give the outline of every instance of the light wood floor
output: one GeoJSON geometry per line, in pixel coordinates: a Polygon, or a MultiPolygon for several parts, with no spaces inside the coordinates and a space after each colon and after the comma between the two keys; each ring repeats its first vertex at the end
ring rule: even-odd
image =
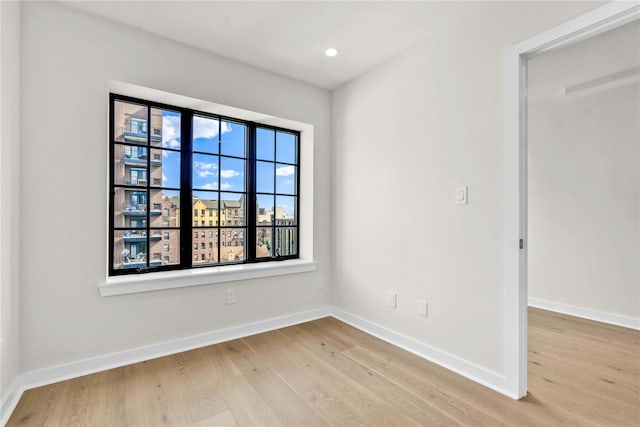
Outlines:
{"type": "Polygon", "coordinates": [[[103,372],[30,390],[23,395],[8,425],[96,426],[219,425],[377,425],[381,426],[448,425],[487,426],[640,426],[640,332],[530,308],[529,349],[529,395],[521,401],[514,401],[331,318],[324,319],[103,372]]]}

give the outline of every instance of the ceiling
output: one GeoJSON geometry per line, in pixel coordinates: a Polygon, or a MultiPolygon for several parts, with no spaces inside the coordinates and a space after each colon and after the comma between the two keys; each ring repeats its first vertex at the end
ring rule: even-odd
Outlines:
{"type": "Polygon", "coordinates": [[[467,19],[477,19],[478,13],[495,13],[497,8],[526,18],[527,7],[513,6],[513,2],[483,2],[325,1],[285,2],[259,1],[184,1],[62,1],[73,8],[199,48],[207,51],[327,89],[333,89],[370,69],[442,29],[450,31],[465,23],[467,19]],[[336,47],[341,53],[335,58],[326,57],[323,52],[329,47],[336,47]]]}

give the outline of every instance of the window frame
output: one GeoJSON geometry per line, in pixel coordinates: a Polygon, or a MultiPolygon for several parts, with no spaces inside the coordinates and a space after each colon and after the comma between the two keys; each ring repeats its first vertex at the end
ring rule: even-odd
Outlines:
{"type": "MultiPolygon", "coordinates": [[[[213,268],[220,269],[229,266],[272,262],[300,259],[301,220],[300,216],[302,147],[300,131],[224,115],[212,113],[109,92],[109,189],[108,277],[126,276],[147,273],[213,268]],[[115,139],[115,102],[133,103],[147,108],[150,121],[152,109],[168,110],[180,114],[180,179],[180,224],[173,227],[152,226],[148,216],[152,206],[147,202],[147,218],[146,227],[147,237],[155,229],[178,229],[180,234],[180,246],[178,250],[180,258],[179,264],[150,266],[150,240],[147,238],[147,267],[114,269],[114,254],[115,232],[127,227],[115,227],[115,189],[124,187],[115,181],[115,148],[117,144],[134,147],[115,139]],[[192,143],[193,119],[195,115],[212,119],[221,122],[225,121],[240,124],[246,127],[245,145],[245,226],[223,226],[220,220],[213,226],[194,225],[193,193],[200,190],[193,188],[192,176],[193,156],[192,143]],[[273,130],[276,134],[282,132],[293,135],[296,141],[295,164],[296,172],[294,194],[278,194],[274,187],[274,200],[278,195],[295,197],[295,224],[289,227],[295,228],[295,254],[274,256],[275,251],[268,257],[256,257],[256,248],[257,230],[262,227],[257,224],[256,170],[257,128],[273,130]],[[218,250],[218,262],[214,264],[194,265],[193,241],[191,236],[206,229],[210,232],[215,229],[216,237],[221,229],[239,228],[244,236],[244,259],[240,261],[230,261],[220,262],[220,250],[218,250]]],[[[164,191],[152,186],[150,164],[148,160],[146,187],[141,187],[150,201],[151,190],[164,191]]],[[[154,147],[151,142],[151,123],[147,122],[147,141],[144,147],[147,151],[150,160],[152,148],[161,149],[166,147],[154,147]]],[[[272,233],[272,241],[275,241],[275,232],[278,228],[275,218],[276,207],[274,202],[274,219],[271,225],[272,233]]],[[[219,163],[224,155],[219,150],[216,155],[219,163]]],[[[225,192],[220,187],[217,191],[218,198],[225,192]]],[[[222,239],[218,239],[219,246],[222,239]]]]}

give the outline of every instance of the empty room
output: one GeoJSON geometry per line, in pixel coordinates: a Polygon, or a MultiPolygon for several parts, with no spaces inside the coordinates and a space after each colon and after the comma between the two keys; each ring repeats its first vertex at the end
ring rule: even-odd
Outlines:
{"type": "Polygon", "coordinates": [[[0,1],[0,426],[225,426],[300,425],[431,426],[640,426],[640,3],[623,1],[336,1],[0,1]]]}

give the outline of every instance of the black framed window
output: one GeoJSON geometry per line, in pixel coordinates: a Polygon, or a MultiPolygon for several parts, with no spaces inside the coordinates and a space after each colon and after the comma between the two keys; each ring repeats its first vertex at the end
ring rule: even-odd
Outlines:
{"type": "Polygon", "coordinates": [[[298,258],[299,250],[299,132],[110,93],[110,212],[109,275],[116,275],[298,258]]]}

